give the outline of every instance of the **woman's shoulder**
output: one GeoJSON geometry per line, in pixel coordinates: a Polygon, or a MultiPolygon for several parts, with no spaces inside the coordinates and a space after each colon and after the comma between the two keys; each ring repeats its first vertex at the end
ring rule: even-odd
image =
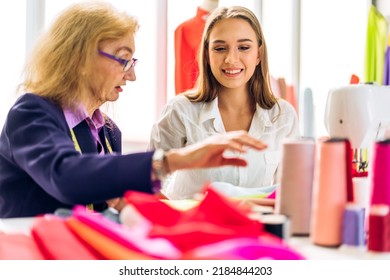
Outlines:
{"type": "Polygon", "coordinates": [[[61,113],[62,111],[61,107],[49,99],[44,97],[39,96],[35,94],[29,93],[25,93],[17,98],[17,99],[12,107],[10,111],[19,112],[33,112],[37,113],[39,111],[46,112],[52,112],[61,113]]]}
{"type": "Polygon", "coordinates": [[[18,104],[22,103],[35,104],[41,104],[53,106],[55,104],[47,98],[40,96],[36,94],[30,93],[25,93],[18,97],[18,98],[16,102],[18,104]]]}
{"type": "Polygon", "coordinates": [[[180,94],[175,96],[169,100],[168,104],[177,105],[184,105],[191,104],[191,102],[184,94],[180,94]]]}
{"type": "Polygon", "coordinates": [[[197,110],[197,108],[201,106],[203,102],[193,102],[187,98],[184,94],[179,94],[174,97],[167,102],[167,106],[165,106],[169,109],[179,111],[186,111],[197,110]]]}

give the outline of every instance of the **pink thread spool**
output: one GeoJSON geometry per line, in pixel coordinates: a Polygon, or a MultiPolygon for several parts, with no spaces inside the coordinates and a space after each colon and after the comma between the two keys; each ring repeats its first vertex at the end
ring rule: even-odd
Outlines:
{"type": "Polygon", "coordinates": [[[277,192],[275,206],[275,212],[288,216],[290,220],[290,231],[292,235],[309,235],[310,231],[310,222],[312,195],[314,169],[315,153],[315,144],[314,139],[308,138],[291,138],[285,140],[283,144],[281,168],[281,180],[280,187],[277,188],[277,192]]]}
{"type": "Polygon", "coordinates": [[[347,172],[349,164],[348,163],[350,150],[346,144],[350,144],[346,140],[340,139],[331,139],[326,141],[320,140],[317,145],[318,149],[315,167],[313,191],[312,214],[311,225],[311,238],[314,244],[325,246],[339,246],[342,242],[342,232],[344,211],[347,203],[348,173],[347,172]]]}
{"type": "Polygon", "coordinates": [[[371,176],[371,205],[378,204],[390,205],[390,139],[387,140],[376,142],[374,146],[372,161],[371,176]]]}

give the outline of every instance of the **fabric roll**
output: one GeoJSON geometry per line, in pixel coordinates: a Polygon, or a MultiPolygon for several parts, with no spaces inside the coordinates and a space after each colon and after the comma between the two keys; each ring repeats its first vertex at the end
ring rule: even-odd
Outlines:
{"type": "Polygon", "coordinates": [[[384,15],[373,5],[371,5],[368,16],[366,38],[365,59],[365,63],[364,74],[365,82],[375,82],[380,85],[383,85],[383,80],[385,60],[385,55],[387,43],[387,34],[388,24],[386,19],[384,15]]]}
{"type": "Polygon", "coordinates": [[[72,231],[75,234],[100,254],[106,259],[111,260],[150,260],[155,258],[139,252],[130,249],[115,241],[98,231],[85,224],[74,217],[70,217],[65,220],[67,225],[72,231]]]}
{"type": "Polygon", "coordinates": [[[45,256],[42,253],[37,245],[31,237],[24,234],[14,233],[8,234],[0,232],[0,260],[44,260],[45,256]]]}
{"type": "Polygon", "coordinates": [[[149,238],[143,234],[144,230],[142,229],[142,225],[138,225],[137,229],[128,227],[122,224],[118,224],[108,219],[99,213],[90,214],[85,207],[79,205],[73,208],[73,217],[77,218],[79,221],[114,241],[129,249],[152,257],[158,259],[178,259],[182,253],[168,241],[161,238],[149,238]]]}
{"type": "Polygon", "coordinates": [[[328,140],[319,140],[317,144],[318,149],[316,158],[314,179],[311,224],[311,231],[310,233],[313,243],[323,246],[341,246],[342,240],[343,214],[348,201],[353,201],[351,172],[352,174],[352,157],[350,145],[347,140],[339,139],[330,139],[328,140]]]}
{"type": "Polygon", "coordinates": [[[281,183],[276,192],[275,212],[281,214],[288,216],[290,220],[290,231],[292,235],[308,235],[310,231],[310,222],[312,195],[313,178],[315,158],[315,143],[313,139],[309,138],[300,138],[298,139],[286,139],[283,144],[281,170],[281,183]]]}
{"type": "Polygon", "coordinates": [[[374,145],[372,165],[371,172],[371,192],[372,190],[371,199],[371,205],[378,204],[390,205],[390,149],[390,139],[385,140],[377,142],[374,145]]]}
{"type": "Polygon", "coordinates": [[[64,220],[55,216],[49,216],[44,217],[39,217],[32,226],[31,233],[34,240],[47,259],[54,260],[95,260],[102,259],[102,256],[95,251],[89,246],[72,233],[70,229],[66,225],[64,220]]]}

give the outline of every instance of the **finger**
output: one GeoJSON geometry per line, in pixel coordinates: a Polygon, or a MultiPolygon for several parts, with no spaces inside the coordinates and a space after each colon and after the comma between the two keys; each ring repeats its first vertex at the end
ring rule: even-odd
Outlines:
{"type": "Polygon", "coordinates": [[[253,136],[248,135],[247,132],[243,131],[232,131],[234,132],[230,132],[229,135],[228,135],[231,140],[239,143],[242,145],[244,145],[255,149],[260,150],[267,148],[267,144],[262,141],[252,137],[253,136]]]}
{"type": "Polygon", "coordinates": [[[120,198],[113,198],[115,199],[111,199],[105,202],[107,203],[108,207],[115,208],[118,203],[120,202],[120,198]]]}
{"type": "Polygon", "coordinates": [[[229,149],[231,149],[238,152],[245,152],[249,149],[247,148],[253,148],[257,150],[263,150],[267,148],[267,146],[265,143],[255,139],[251,138],[247,139],[233,139],[229,141],[228,146],[229,144],[229,149]]]}
{"type": "Polygon", "coordinates": [[[239,158],[223,158],[222,163],[222,165],[226,165],[241,166],[247,166],[247,162],[243,159],[239,158]]]}
{"type": "Polygon", "coordinates": [[[235,140],[240,143],[242,145],[253,148],[258,150],[262,150],[266,148],[267,148],[267,144],[261,141],[251,137],[247,135],[248,136],[244,136],[241,138],[235,140]]]}
{"type": "Polygon", "coordinates": [[[227,149],[239,152],[246,152],[247,148],[245,145],[237,141],[229,141],[226,148],[224,149],[227,149]]]}

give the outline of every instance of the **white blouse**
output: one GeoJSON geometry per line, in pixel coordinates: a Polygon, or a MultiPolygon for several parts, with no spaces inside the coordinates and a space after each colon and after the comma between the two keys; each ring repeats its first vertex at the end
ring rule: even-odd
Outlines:
{"type": "MultiPolygon", "coordinates": [[[[250,149],[245,153],[239,156],[248,162],[247,167],[225,167],[201,169],[183,170],[175,172],[167,184],[164,184],[162,191],[169,199],[192,199],[196,193],[201,191],[206,182],[226,182],[238,187],[255,188],[263,187],[265,189],[271,185],[277,183],[277,168],[281,160],[283,138],[299,136],[299,126],[297,114],[292,105],[283,99],[278,100],[281,109],[276,105],[268,111],[257,106],[248,134],[265,142],[269,147],[261,152],[250,149]]],[[[148,150],[161,148],[165,150],[182,147],[195,143],[217,133],[226,133],[218,107],[218,98],[209,103],[199,102],[191,102],[183,95],[178,95],[169,101],[164,110],[161,117],[153,126],[148,150]]]]}

